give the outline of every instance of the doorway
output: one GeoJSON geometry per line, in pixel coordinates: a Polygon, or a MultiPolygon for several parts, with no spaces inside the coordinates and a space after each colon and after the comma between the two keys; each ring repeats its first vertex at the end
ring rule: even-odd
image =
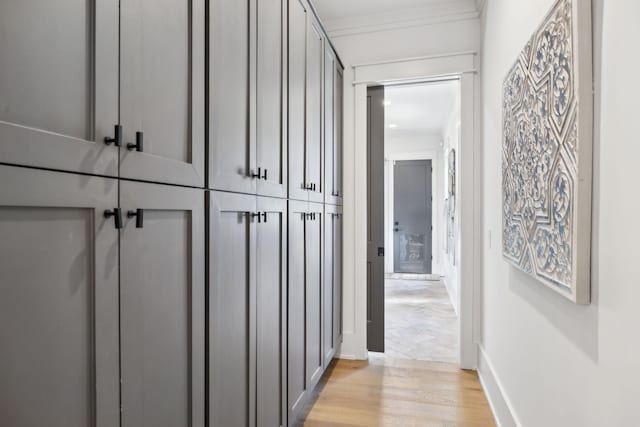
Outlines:
{"type": "MultiPolygon", "coordinates": [[[[458,319],[456,309],[457,275],[453,274],[449,252],[457,242],[447,246],[447,234],[454,230],[447,228],[449,188],[448,174],[455,173],[447,164],[447,156],[458,149],[460,120],[460,84],[457,78],[434,82],[373,87],[368,89],[368,155],[368,263],[367,344],[370,351],[384,353],[386,357],[459,363],[458,319]]],[[[453,227],[458,228],[459,224],[455,220],[453,227]]]]}

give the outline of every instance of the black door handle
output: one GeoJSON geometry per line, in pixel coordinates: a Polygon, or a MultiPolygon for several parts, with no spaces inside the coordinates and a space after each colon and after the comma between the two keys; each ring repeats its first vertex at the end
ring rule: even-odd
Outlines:
{"type": "Polygon", "coordinates": [[[306,190],[313,191],[314,187],[313,189],[313,184],[309,184],[304,187],[306,190]]]}
{"type": "Polygon", "coordinates": [[[122,137],[122,129],[123,129],[121,125],[115,125],[114,128],[114,136],[112,137],[106,137],[105,136],[104,141],[106,145],[110,145],[113,144],[118,147],[121,145],[122,137]]]}
{"type": "Polygon", "coordinates": [[[122,229],[122,221],[121,208],[115,208],[112,210],[108,210],[104,212],[104,217],[107,218],[114,217],[114,225],[116,229],[122,229]]]}
{"type": "Polygon", "coordinates": [[[255,213],[251,213],[251,217],[252,219],[256,217],[258,218],[258,223],[261,223],[261,213],[259,212],[255,213]]]}
{"type": "Polygon", "coordinates": [[[136,228],[143,228],[144,214],[144,210],[142,209],[137,209],[134,211],[131,210],[127,212],[127,217],[129,218],[136,217],[136,228]]]}
{"type": "Polygon", "coordinates": [[[127,144],[127,148],[130,152],[134,150],[138,152],[143,152],[144,147],[143,142],[143,132],[137,130],[136,135],[136,143],[129,143],[127,144]]]}
{"type": "Polygon", "coordinates": [[[264,224],[265,223],[267,223],[267,212],[263,212],[262,215],[264,224]]]}
{"type": "MultiPolygon", "coordinates": [[[[265,167],[264,172],[264,173],[261,178],[264,180],[267,180],[267,170],[265,167]]],[[[260,169],[259,172],[260,174],[260,169]]]]}

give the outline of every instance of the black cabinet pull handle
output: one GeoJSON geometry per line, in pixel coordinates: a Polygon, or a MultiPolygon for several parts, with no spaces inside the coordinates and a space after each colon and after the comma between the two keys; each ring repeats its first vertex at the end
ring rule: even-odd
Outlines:
{"type": "Polygon", "coordinates": [[[258,223],[261,223],[261,213],[259,212],[255,213],[251,213],[251,217],[253,218],[257,217],[258,219],[258,223]]]}
{"type": "Polygon", "coordinates": [[[136,228],[143,228],[144,214],[144,210],[142,209],[137,209],[134,211],[131,210],[127,212],[127,217],[129,218],[136,217],[136,228]]]}
{"type": "Polygon", "coordinates": [[[263,212],[262,215],[264,224],[265,223],[267,223],[267,212],[263,212]]]}
{"type": "Polygon", "coordinates": [[[269,179],[267,177],[267,170],[265,167],[264,172],[261,178],[264,180],[265,180],[269,179]]]}
{"type": "Polygon", "coordinates": [[[250,176],[255,179],[260,179],[262,178],[261,173],[261,168],[259,167],[258,166],[257,173],[253,173],[253,171],[250,176]]]}
{"type": "Polygon", "coordinates": [[[137,130],[136,135],[136,143],[129,143],[127,144],[127,148],[130,152],[134,150],[138,152],[143,152],[144,148],[143,141],[143,132],[137,130]]]}
{"type": "Polygon", "coordinates": [[[121,145],[122,137],[122,126],[120,125],[115,125],[114,128],[114,136],[112,137],[105,137],[103,142],[107,145],[109,145],[113,144],[118,147],[121,145]]]}
{"type": "Polygon", "coordinates": [[[116,229],[122,229],[122,221],[121,208],[115,208],[112,210],[108,210],[104,212],[104,217],[107,218],[114,217],[114,225],[116,229]]]}
{"type": "Polygon", "coordinates": [[[313,191],[313,184],[309,184],[304,187],[306,190],[313,191]]]}

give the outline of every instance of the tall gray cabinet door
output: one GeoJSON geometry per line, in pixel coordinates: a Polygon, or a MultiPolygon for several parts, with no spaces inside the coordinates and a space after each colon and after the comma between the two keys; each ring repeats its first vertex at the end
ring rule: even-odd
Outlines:
{"type": "Polygon", "coordinates": [[[335,330],[334,325],[337,319],[335,317],[335,284],[334,269],[336,264],[335,257],[336,243],[334,238],[334,234],[336,222],[336,210],[337,206],[331,205],[325,205],[325,209],[323,235],[323,265],[324,271],[322,285],[322,321],[323,325],[322,332],[323,366],[326,369],[335,354],[335,345],[336,341],[334,337],[335,330]]]}
{"type": "Polygon", "coordinates": [[[342,267],[343,247],[343,211],[341,206],[336,206],[335,212],[332,216],[332,224],[333,228],[332,232],[333,252],[332,250],[333,260],[333,330],[334,349],[338,352],[343,336],[343,306],[342,302],[343,286],[343,271],[342,267]]]}
{"type": "Polygon", "coordinates": [[[208,187],[214,189],[250,193],[256,193],[257,171],[255,155],[255,111],[251,110],[255,102],[255,68],[252,60],[255,56],[255,10],[256,0],[210,0],[209,5],[209,73],[208,162],[208,187]]]}
{"type": "Polygon", "coordinates": [[[286,14],[287,4],[286,0],[262,0],[257,2],[257,53],[256,138],[256,159],[260,177],[257,183],[257,194],[278,197],[287,198],[287,164],[286,123],[286,90],[285,85],[286,81],[286,14]]]}
{"type": "Polygon", "coordinates": [[[256,362],[255,316],[256,278],[255,257],[257,219],[254,215],[256,210],[256,196],[217,192],[210,192],[209,277],[209,423],[209,427],[225,427],[230,426],[247,427],[255,424],[255,394],[256,362]]]}
{"type": "Polygon", "coordinates": [[[309,203],[309,208],[305,225],[305,278],[306,286],[305,290],[306,320],[306,366],[307,382],[309,389],[313,388],[321,377],[323,370],[322,339],[322,251],[322,225],[324,213],[323,204],[309,203]]]}
{"type": "Polygon", "coordinates": [[[306,5],[300,0],[289,0],[288,57],[288,163],[289,198],[307,201],[309,197],[305,175],[306,171],[306,133],[305,129],[306,113],[306,62],[307,12],[306,5]]]}
{"type": "Polygon", "coordinates": [[[325,43],[324,66],[324,128],[323,132],[324,148],[324,156],[325,160],[324,165],[324,195],[326,203],[336,204],[335,177],[336,166],[335,147],[335,85],[336,63],[335,55],[329,43],[325,43]]]}
{"type": "Polygon", "coordinates": [[[106,146],[103,138],[114,136],[114,127],[118,122],[118,0],[91,2],[84,0],[62,0],[54,2],[47,0],[2,0],[0,4],[0,100],[0,162],[111,176],[118,176],[118,150],[114,145],[106,146]]]}
{"type": "Polygon", "coordinates": [[[204,140],[205,134],[204,115],[205,27],[204,0],[121,0],[120,113],[123,130],[123,140],[120,152],[120,177],[167,183],[203,187],[204,183],[204,140]]]}
{"type": "Polygon", "coordinates": [[[256,274],[257,278],[256,297],[256,336],[257,340],[256,351],[257,362],[256,395],[256,418],[258,427],[272,427],[283,426],[286,412],[284,383],[285,375],[286,327],[287,227],[287,201],[282,199],[258,197],[257,210],[261,216],[257,226],[256,253],[256,274]]]}
{"type": "Polygon", "coordinates": [[[105,218],[103,213],[118,207],[118,185],[117,180],[7,166],[0,167],[0,309],[0,425],[15,427],[49,426],[54,427],[113,427],[119,425],[118,302],[118,234],[113,218],[105,218]]]}
{"type": "Polygon", "coordinates": [[[305,223],[307,222],[308,202],[289,201],[288,224],[288,282],[287,331],[287,376],[288,414],[288,425],[292,425],[303,409],[307,394],[308,386],[306,375],[306,349],[305,345],[306,333],[306,319],[305,314],[306,310],[305,291],[305,223]]]}
{"type": "Polygon", "coordinates": [[[309,21],[307,25],[307,49],[306,56],[307,60],[306,79],[306,180],[307,186],[311,185],[309,196],[309,201],[324,202],[322,172],[323,164],[322,121],[323,75],[324,39],[318,22],[312,17],[308,16],[309,21]]]}
{"type": "Polygon", "coordinates": [[[178,426],[203,427],[205,406],[204,387],[205,364],[204,329],[205,324],[204,253],[204,190],[200,190],[153,184],[120,181],[120,196],[124,222],[120,237],[120,303],[122,427],[137,427],[141,426],[170,427],[178,426]]]}
{"type": "Polygon", "coordinates": [[[344,108],[343,103],[344,85],[343,70],[340,64],[336,60],[335,88],[334,111],[334,124],[335,128],[334,135],[334,148],[333,152],[334,158],[334,176],[333,181],[334,187],[333,192],[335,196],[336,203],[343,206],[343,143],[344,133],[343,120],[344,108]]]}

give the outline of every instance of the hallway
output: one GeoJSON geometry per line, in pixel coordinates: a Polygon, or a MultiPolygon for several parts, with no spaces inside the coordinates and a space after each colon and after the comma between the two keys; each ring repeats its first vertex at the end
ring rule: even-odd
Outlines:
{"type": "Polygon", "coordinates": [[[410,280],[386,279],[385,284],[385,353],[387,357],[441,362],[458,363],[458,320],[443,281],[410,280]]]}
{"type": "Polygon", "coordinates": [[[456,364],[396,359],[373,354],[368,361],[337,360],[328,369],[317,388],[304,423],[304,427],[389,426],[417,427],[432,426],[487,427],[496,425],[476,372],[459,370],[456,364]]]}

